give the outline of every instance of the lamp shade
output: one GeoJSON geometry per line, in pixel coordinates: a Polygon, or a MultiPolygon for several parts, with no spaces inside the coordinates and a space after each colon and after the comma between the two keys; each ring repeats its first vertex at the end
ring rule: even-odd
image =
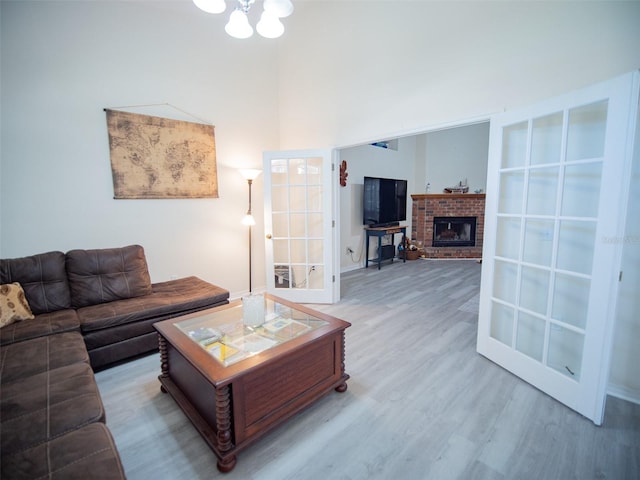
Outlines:
{"type": "Polygon", "coordinates": [[[199,8],[204,11],[208,13],[216,14],[221,13],[226,9],[226,4],[224,0],[193,0],[194,4],[199,8]]]}
{"type": "Polygon", "coordinates": [[[262,14],[260,21],[256,24],[256,29],[260,35],[266,38],[271,38],[271,39],[280,37],[284,32],[284,25],[280,22],[279,17],[272,13],[265,10],[262,14]]]}
{"type": "Polygon", "coordinates": [[[243,178],[247,180],[254,180],[261,174],[262,170],[258,169],[240,169],[239,171],[243,178]]]}
{"type": "Polygon", "coordinates": [[[251,37],[253,34],[253,29],[249,23],[247,16],[242,10],[236,9],[231,14],[228,22],[225,27],[225,31],[231,36],[235,38],[244,39],[251,37]]]}
{"type": "Polygon", "coordinates": [[[242,220],[242,224],[246,226],[255,226],[256,224],[255,220],[251,213],[247,213],[243,218],[242,220]]]}
{"type": "Polygon", "coordinates": [[[292,2],[289,0],[264,0],[263,6],[265,11],[272,13],[278,17],[282,18],[291,15],[294,9],[292,2]]]}

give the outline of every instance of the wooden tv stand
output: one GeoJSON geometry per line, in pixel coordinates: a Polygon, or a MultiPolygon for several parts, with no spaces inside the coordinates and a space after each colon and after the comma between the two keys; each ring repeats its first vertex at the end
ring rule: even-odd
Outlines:
{"type": "MultiPolygon", "coordinates": [[[[388,235],[392,235],[392,243],[395,255],[395,241],[394,243],[395,234],[402,233],[402,241],[403,246],[406,242],[406,226],[391,226],[389,227],[369,227],[365,228],[366,236],[366,253],[365,268],[368,268],[369,258],[369,240],[371,236],[378,238],[377,247],[377,258],[371,261],[376,261],[379,269],[381,268],[381,262],[384,260],[393,259],[393,255],[387,258],[383,258],[383,253],[382,238],[388,235]]],[[[406,262],[406,250],[403,250],[403,262],[406,262]]]]}

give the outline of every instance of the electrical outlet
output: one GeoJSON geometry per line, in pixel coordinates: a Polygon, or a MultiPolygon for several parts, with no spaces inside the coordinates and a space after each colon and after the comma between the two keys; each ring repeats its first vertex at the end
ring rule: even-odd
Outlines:
{"type": "Polygon", "coordinates": [[[316,269],[316,267],[315,266],[311,266],[310,271],[315,271],[316,269]]]}
{"type": "Polygon", "coordinates": [[[353,249],[351,247],[347,247],[346,249],[346,253],[347,255],[352,254],[354,253],[353,249]]]}

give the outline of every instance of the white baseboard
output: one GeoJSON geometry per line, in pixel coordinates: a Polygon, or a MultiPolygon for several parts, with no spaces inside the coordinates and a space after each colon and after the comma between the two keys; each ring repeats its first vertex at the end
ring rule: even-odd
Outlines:
{"type": "Polygon", "coordinates": [[[342,267],[340,272],[341,274],[346,273],[351,271],[356,270],[363,268],[363,265],[361,264],[353,264],[355,265],[344,267],[342,267]]]}
{"type": "Polygon", "coordinates": [[[607,391],[608,394],[614,397],[634,403],[640,405],[640,390],[636,389],[632,389],[622,386],[609,384],[607,391]]]}

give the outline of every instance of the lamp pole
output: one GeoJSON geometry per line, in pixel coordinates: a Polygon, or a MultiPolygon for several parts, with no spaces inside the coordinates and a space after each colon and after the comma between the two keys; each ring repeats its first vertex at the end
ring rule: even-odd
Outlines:
{"type": "MultiPolygon", "coordinates": [[[[249,260],[249,294],[253,293],[252,292],[252,223],[249,223],[248,236],[249,260]]],[[[252,184],[253,180],[250,178],[247,179],[249,190],[249,205],[247,214],[252,220],[252,197],[251,199],[252,184]]]]}
{"type": "Polygon", "coordinates": [[[249,226],[248,235],[249,261],[249,294],[252,294],[252,226],[255,225],[255,220],[252,215],[252,186],[253,180],[259,176],[262,170],[252,169],[241,169],[240,174],[247,180],[248,184],[249,195],[248,210],[242,222],[245,225],[249,226]]]}

